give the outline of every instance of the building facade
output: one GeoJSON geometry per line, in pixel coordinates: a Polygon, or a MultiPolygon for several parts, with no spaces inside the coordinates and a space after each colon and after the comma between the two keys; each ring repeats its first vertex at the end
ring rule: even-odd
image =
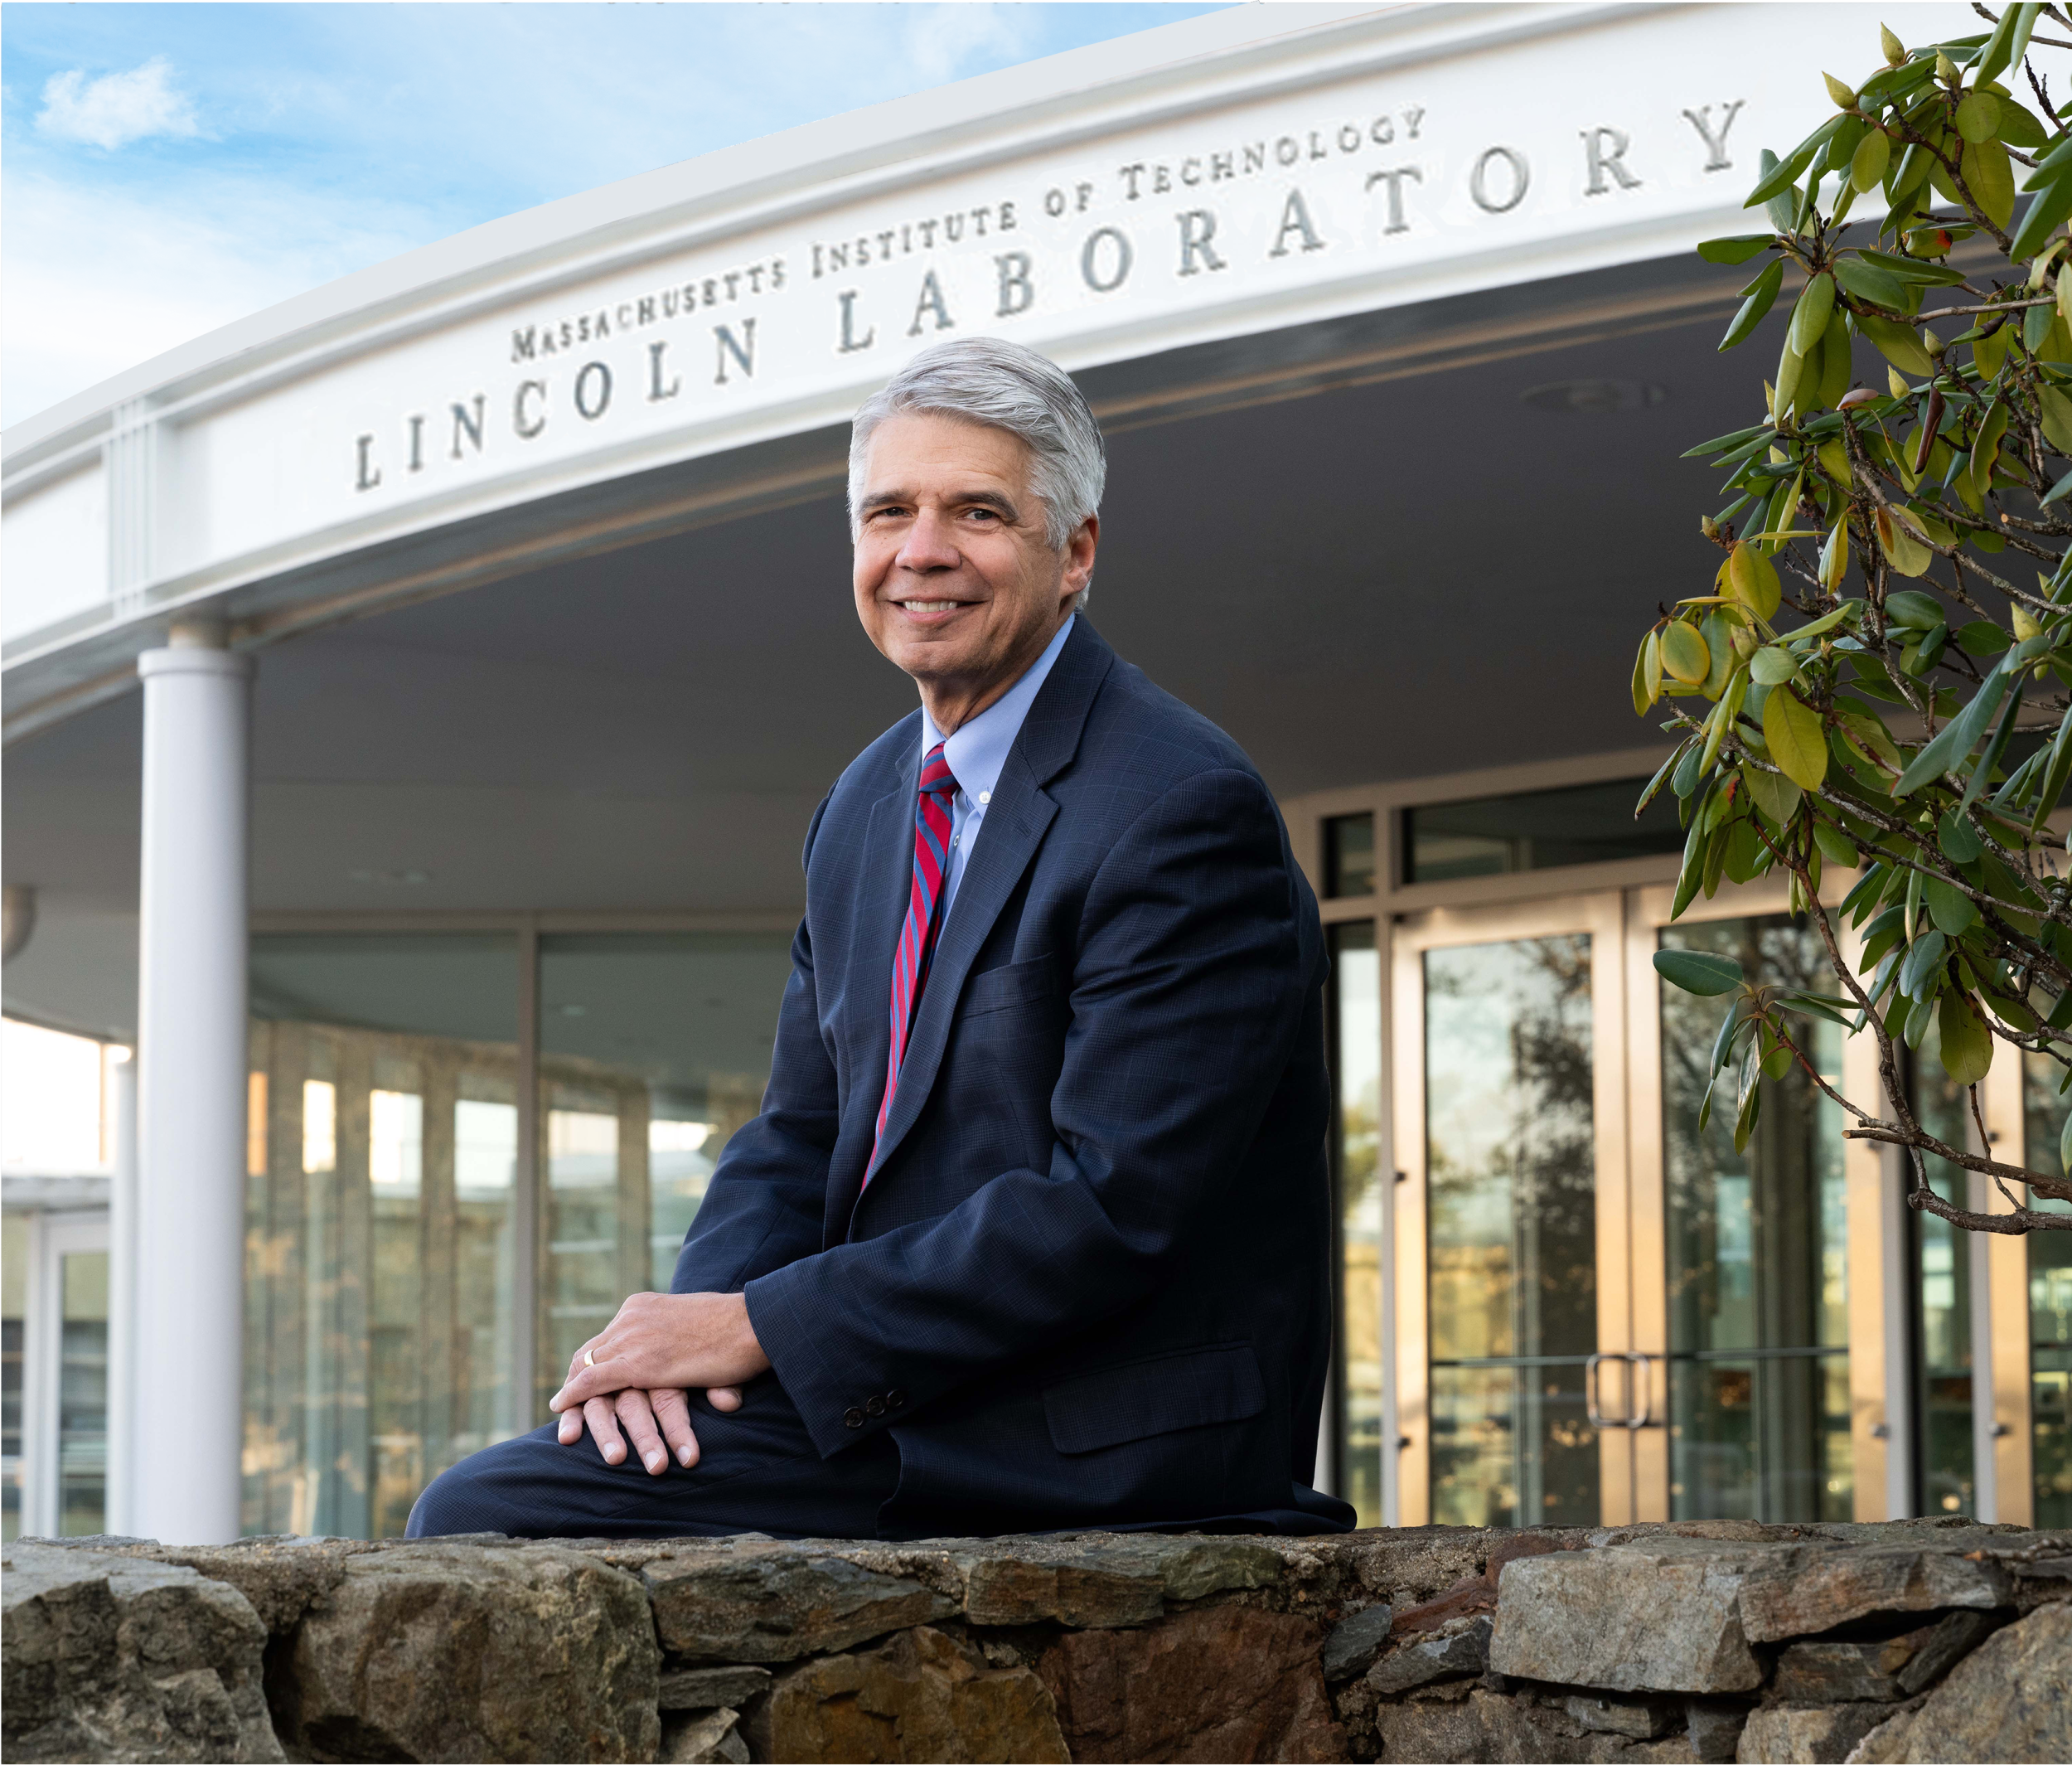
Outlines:
{"type": "MultiPolygon", "coordinates": [[[[1760,886],[1667,919],[1679,831],[1629,808],[1664,749],[1623,706],[1631,636],[1647,608],[1711,567],[1694,529],[1712,487],[1682,449],[1744,421],[1755,369],[1713,354],[1740,279],[1696,262],[1696,240],[1739,230],[1759,149],[1797,141],[1828,104],[1798,70],[1873,59],[1860,11],[1801,6],[1786,58],[1752,7],[1286,6],[1218,13],[733,149],[475,230],[202,338],[6,434],[7,878],[35,922],[5,970],[10,1015],[137,1048],[135,1126],[92,1190],[8,1183],[11,1526],[395,1534],[423,1482],[469,1450],[534,1424],[574,1350],[631,1290],[662,1284],[726,1137],[758,1108],[811,809],[846,760],[911,703],[854,625],[842,497],[848,413],[909,352],[942,337],[990,332],[1046,350],[1081,379],[1111,440],[1111,475],[1092,617],[1119,649],[1244,742],[1280,798],[1333,937],[1341,1331],[1323,1475],[1372,1522],[1581,1523],[1673,1517],[2072,1517],[2072,1277],[2048,1244],[1957,1236],[1904,1209],[1900,1173],[1784,1080],[1745,1156],[1697,1126],[1689,1074],[1711,1039],[1707,1007],[1658,989],[1651,951],[1692,943],[1788,974],[1814,958],[1760,886]],[[172,1404],[203,1443],[175,1468],[141,1451],[172,1404]]],[[[1987,1131],[2052,1156],[2059,1098],[2004,1056],[1991,1077],[1987,1131]]],[[[1964,32],[1964,8],[1920,5],[1890,17],[1909,41],[1964,32]]],[[[1861,1050],[1824,1050],[1845,1089],[1875,1089],[1861,1050]]]]}

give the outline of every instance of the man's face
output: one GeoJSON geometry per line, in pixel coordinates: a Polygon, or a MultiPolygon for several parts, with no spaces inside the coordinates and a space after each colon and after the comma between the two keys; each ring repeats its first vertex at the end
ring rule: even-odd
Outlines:
{"type": "Polygon", "coordinates": [[[1098,521],[1092,521],[1059,551],[1047,542],[1045,506],[1029,487],[1029,449],[1008,432],[934,413],[903,412],[879,423],[869,444],[854,552],[854,588],[859,619],[880,652],[920,683],[933,715],[939,701],[960,723],[984,708],[1027,668],[1061,626],[1092,570],[1098,521]]]}

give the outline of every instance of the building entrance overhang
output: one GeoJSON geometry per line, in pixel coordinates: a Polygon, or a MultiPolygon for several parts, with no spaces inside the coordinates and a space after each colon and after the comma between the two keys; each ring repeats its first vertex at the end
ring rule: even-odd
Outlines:
{"type": "MultiPolygon", "coordinates": [[[[1295,334],[1324,345],[1316,372],[1348,371],[1377,347],[1372,316],[1667,258],[1709,231],[1734,230],[1758,146],[1796,139],[1825,100],[1784,78],[1767,30],[1736,6],[1310,6],[1234,9],[748,144],[488,225],[229,327],[18,426],[5,437],[10,583],[4,620],[8,728],[21,735],[132,683],[132,662],[177,616],[225,618],[239,647],[826,487],[828,432],[904,356],[939,335],[994,330],[1048,352],[1076,372],[1140,364],[1111,419],[1254,396],[1300,367],[1256,340],[1295,334]],[[1660,72],[1610,88],[1608,66],[1660,72]]],[[[1799,60],[1861,60],[1860,22],[1846,8],[1795,8],[1799,60]]],[[[1905,7],[1910,31],[1962,27],[1960,7],[1905,7]]]]}
{"type": "MultiPolygon", "coordinates": [[[[1243,741],[1281,796],[1632,746],[1653,736],[1621,709],[1634,618],[1711,568],[1695,522],[1712,485],[1681,449],[1745,419],[1750,363],[1711,352],[1742,275],[1698,264],[1692,242],[1750,225],[1739,205],[1759,148],[1798,138],[1819,95],[1784,88],[1750,11],[1730,6],[1243,8],[738,148],[482,228],[230,327],[7,434],[7,877],[38,888],[38,934],[8,968],[8,1008],[114,1031],[132,1021],[139,784],[135,657],[179,618],[212,614],[261,660],[254,690],[253,905],[257,913],[787,913],[798,906],[797,838],[835,773],[912,698],[860,637],[846,594],[845,416],[868,389],[932,337],[993,331],[1049,350],[1081,376],[1110,437],[1112,470],[1092,615],[1117,648],[1243,741]]],[[[1838,67],[1862,57],[1860,16],[1808,7],[1794,26],[1838,67]]],[[[1962,8],[1931,5],[1893,16],[1911,37],[1963,27],[1962,8]]]]}

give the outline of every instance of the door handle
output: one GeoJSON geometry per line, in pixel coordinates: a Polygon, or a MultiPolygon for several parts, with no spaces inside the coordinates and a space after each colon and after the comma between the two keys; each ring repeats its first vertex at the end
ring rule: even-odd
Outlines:
{"type": "Polygon", "coordinates": [[[1585,1363],[1585,1416],[1592,1428],[1602,1431],[1617,1426],[1635,1432],[1652,1423],[1652,1384],[1650,1357],[1643,1353],[1615,1351],[1592,1353],[1585,1363]],[[1600,1370],[1606,1361],[1623,1361],[1628,1368],[1628,1414],[1615,1421],[1603,1414],[1600,1399],[1600,1370]]]}
{"type": "Polygon", "coordinates": [[[1602,1365],[1608,1360],[1624,1358],[1619,1355],[1599,1352],[1591,1354],[1585,1363],[1585,1399],[1586,1418],[1592,1428],[1601,1432],[1613,1425],[1603,1414],[1600,1401],[1600,1378],[1602,1365]]]}
{"type": "Polygon", "coordinates": [[[1623,1357],[1633,1370],[1629,1394],[1637,1389],[1638,1399],[1624,1423],[1629,1430],[1637,1431],[1649,1426],[1652,1418],[1652,1384],[1650,1356],[1642,1353],[1628,1352],[1623,1357]]]}

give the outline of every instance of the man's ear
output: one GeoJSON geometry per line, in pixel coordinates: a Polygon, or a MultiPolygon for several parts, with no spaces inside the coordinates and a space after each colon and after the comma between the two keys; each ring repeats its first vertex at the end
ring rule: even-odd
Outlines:
{"type": "Polygon", "coordinates": [[[1097,514],[1088,516],[1066,541],[1063,579],[1075,596],[1083,594],[1090,582],[1097,548],[1100,518],[1097,514]]]}

